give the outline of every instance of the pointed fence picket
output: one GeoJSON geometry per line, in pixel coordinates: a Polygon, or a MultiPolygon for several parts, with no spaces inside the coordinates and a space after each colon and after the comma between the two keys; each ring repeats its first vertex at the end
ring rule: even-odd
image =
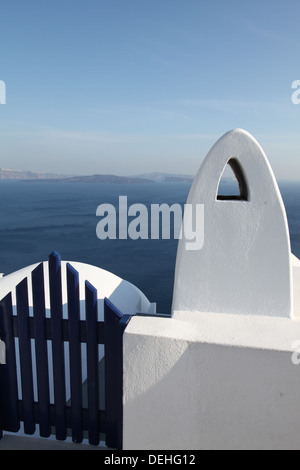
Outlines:
{"type": "Polygon", "coordinates": [[[25,434],[35,434],[37,425],[41,437],[48,437],[53,433],[58,440],[65,440],[70,432],[73,442],[81,443],[86,434],[91,445],[99,445],[101,432],[105,434],[105,442],[108,447],[122,449],[122,338],[124,330],[131,317],[120,312],[108,299],[104,299],[104,322],[98,320],[98,301],[97,290],[86,280],[85,285],[85,321],[80,318],[79,273],[68,263],[66,268],[67,278],[68,319],[63,318],[61,259],[58,253],[54,252],[48,258],[49,273],[50,317],[46,317],[44,263],[39,264],[34,270],[31,275],[33,311],[30,315],[28,284],[27,277],[16,286],[16,313],[13,308],[12,292],[5,296],[0,303],[0,337],[6,348],[6,365],[0,365],[0,440],[3,431],[18,432],[22,422],[25,434]],[[100,410],[99,387],[99,347],[104,344],[105,356],[105,405],[105,410],[100,410]],[[86,344],[87,396],[87,405],[83,405],[82,344],[86,344]],[[69,366],[66,368],[65,343],[69,346],[69,366]],[[71,399],[67,401],[65,382],[69,382],[71,399]],[[53,381],[54,403],[50,402],[50,386],[53,381]],[[52,367],[49,367],[49,353],[52,357],[52,367]],[[35,400],[35,386],[37,399],[35,400]]]}

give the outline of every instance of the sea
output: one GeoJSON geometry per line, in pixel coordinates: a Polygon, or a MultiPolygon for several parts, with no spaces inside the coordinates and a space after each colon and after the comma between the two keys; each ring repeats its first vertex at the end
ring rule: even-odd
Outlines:
{"type": "MultiPolygon", "coordinates": [[[[110,239],[100,240],[96,234],[96,227],[99,221],[96,212],[98,205],[106,203],[111,204],[118,208],[119,196],[127,196],[129,205],[139,202],[149,208],[151,204],[171,204],[178,203],[183,207],[190,189],[190,183],[175,182],[159,183],[115,184],[39,182],[0,180],[0,271],[6,275],[31,264],[46,260],[51,252],[55,250],[60,254],[63,260],[83,262],[103,268],[134,284],[143,291],[150,301],[157,303],[157,311],[161,313],[170,313],[171,309],[174,275],[178,240],[171,236],[169,240],[162,239],[114,240],[110,239]]],[[[300,182],[283,182],[279,185],[286,208],[289,223],[292,251],[300,259],[300,182]]],[[[230,192],[230,183],[225,189],[230,192]]]]}

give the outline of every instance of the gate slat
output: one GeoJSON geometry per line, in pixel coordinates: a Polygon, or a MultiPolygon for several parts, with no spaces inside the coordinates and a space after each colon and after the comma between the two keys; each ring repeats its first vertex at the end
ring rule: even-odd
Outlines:
{"type": "Polygon", "coordinates": [[[87,328],[87,365],[88,401],[89,429],[89,443],[93,445],[98,445],[100,441],[99,403],[99,399],[98,364],[99,360],[98,353],[97,330],[97,319],[98,315],[97,302],[97,291],[87,280],[85,284],[86,320],[87,328]]]}
{"type": "Polygon", "coordinates": [[[32,362],[31,343],[29,332],[29,314],[28,291],[28,286],[27,277],[23,281],[16,286],[17,312],[18,317],[19,333],[20,367],[21,365],[21,377],[22,399],[24,411],[24,430],[25,434],[33,434],[35,431],[35,424],[33,408],[34,399],[33,382],[32,362]]]}
{"type": "Polygon", "coordinates": [[[33,313],[34,311],[34,330],[36,357],[37,380],[39,416],[40,436],[43,437],[49,437],[51,433],[50,413],[49,373],[48,368],[48,355],[46,333],[46,327],[45,320],[46,316],[45,311],[45,300],[44,277],[43,262],[32,272],[33,313]]]}
{"type": "Polygon", "coordinates": [[[56,438],[59,440],[65,440],[67,436],[66,415],[66,394],[65,375],[64,352],[63,332],[62,321],[62,295],[61,272],[61,260],[60,256],[57,252],[53,252],[49,257],[49,278],[50,296],[51,318],[52,344],[53,366],[54,395],[56,418],[56,438]]]}
{"type": "Polygon", "coordinates": [[[0,368],[0,402],[2,421],[2,429],[11,432],[18,432],[20,428],[20,423],[18,409],[18,396],[17,373],[16,361],[15,342],[13,328],[13,319],[12,296],[10,292],[0,303],[0,335],[6,346],[6,365],[2,365],[0,368]]]}
{"type": "Polygon", "coordinates": [[[105,340],[105,394],[106,400],[105,404],[106,410],[106,442],[109,447],[118,447],[118,422],[120,418],[119,413],[118,377],[119,371],[118,342],[119,337],[118,330],[118,324],[123,315],[106,297],[104,303],[105,340]]]}
{"type": "Polygon", "coordinates": [[[104,305],[105,341],[105,388],[106,428],[106,444],[110,447],[115,447],[121,451],[123,443],[123,334],[132,316],[123,314],[108,298],[104,298],[104,305]]]}
{"type": "Polygon", "coordinates": [[[79,274],[68,262],[67,267],[67,282],[68,304],[69,330],[70,369],[71,400],[72,418],[72,440],[77,443],[81,443],[83,439],[82,403],[82,375],[81,354],[80,331],[80,310],[79,287],[79,274]]]}

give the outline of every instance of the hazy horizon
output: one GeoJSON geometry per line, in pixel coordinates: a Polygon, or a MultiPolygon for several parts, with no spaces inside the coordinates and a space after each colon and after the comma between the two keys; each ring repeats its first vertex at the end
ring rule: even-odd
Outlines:
{"type": "MultiPolygon", "coordinates": [[[[86,177],[99,175],[106,176],[114,176],[126,178],[141,178],[152,180],[158,182],[160,181],[159,176],[177,177],[182,179],[187,178],[194,179],[196,175],[180,173],[162,172],[157,172],[153,171],[145,173],[133,174],[119,174],[115,172],[113,173],[85,173],[79,174],[77,173],[69,174],[53,172],[41,172],[29,169],[16,169],[0,168],[0,173],[2,169],[3,170],[8,171],[30,173],[44,175],[55,175],[55,178],[59,179],[59,177],[65,178],[72,177],[86,177]],[[157,179],[153,178],[157,175],[157,179]]],[[[290,178],[279,178],[277,182],[295,183],[299,183],[300,185],[300,180],[297,178],[294,179],[290,178]]],[[[221,177],[227,180],[235,180],[234,175],[226,174],[221,177]]],[[[22,178],[17,178],[15,179],[11,178],[5,179],[0,176],[0,181],[6,181],[10,180],[14,181],[18,180],[22,180],[22,178]]],[[[161,181],[164,182],[164,180],[161,181]]]]}

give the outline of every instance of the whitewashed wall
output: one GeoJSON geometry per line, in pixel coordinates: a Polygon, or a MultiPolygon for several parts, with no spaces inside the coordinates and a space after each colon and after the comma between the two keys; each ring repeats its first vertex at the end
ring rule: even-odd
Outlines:
{"type": "Polygon", "coordinates": [[[274,318],[211,314],[190,314],[186,312],[185,317],[179,320],[171,319],[133,318],[125,331],[124,342],[124,449],[291,449],[300,449],[300,367],[292,364],[293,342],[300,339],[300,322],[274,318]]]}
{"type": "Polygon", "coordinates": [[[203,249],[196,252],[185,250],[185,239],[180,240],[177,257],[172,314],[170,319],[139,317],[133,317],[124,333],[124,388],[123,393],[124,415],[124,449],[300,449],[300,367],[292,362],[296,342],[300,343],[300,261],[291,254],[287,220],[285,210],[277,184],[265,154],[254,138],[244,131],[236,130],[230,132],[218,141],[206,158],[196,177],[188,199],[189,204],[205,204],[205,237],[203,249]],[[244,173],[249,192],[247,200],[217,201],[218,186],[225,164],[233,157],[238,160],[244,173]]]}

